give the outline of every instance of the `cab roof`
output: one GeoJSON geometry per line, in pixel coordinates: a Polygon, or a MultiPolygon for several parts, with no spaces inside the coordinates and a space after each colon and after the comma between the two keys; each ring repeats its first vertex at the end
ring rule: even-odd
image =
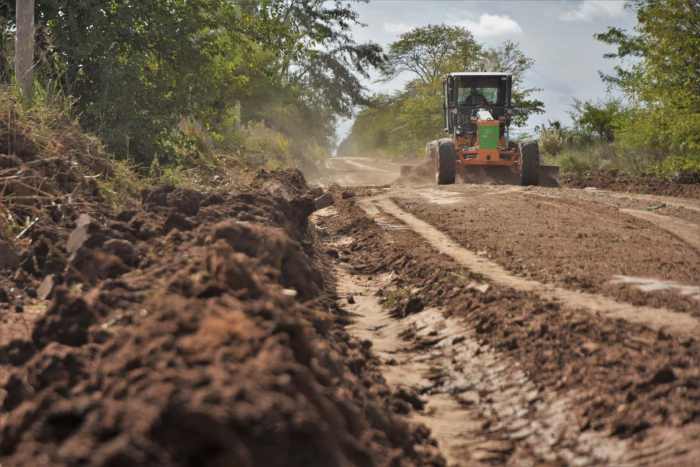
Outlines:
{"type": "Polygon", "coordinates": [[[497,72],[457,72],[455,73],[450,73],[449,76],[507,76],[511,75],[509,73],[497,72]]]}

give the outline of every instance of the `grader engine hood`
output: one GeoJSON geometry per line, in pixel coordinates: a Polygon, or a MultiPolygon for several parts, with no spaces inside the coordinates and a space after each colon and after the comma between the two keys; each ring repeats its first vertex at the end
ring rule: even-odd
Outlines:
{"type": "Polygon", "coordinates": [[[477,124],[478,128],[478,140],[480,149],[497,149],[500,136],[499,127],[498,123],[494,124],[490,122],[480,122],[477,124]]]}
{"type": "Polygon", "coordinates": [[[500,123],[494,120],[492,115],[489,111],[481,109],[476,112],[477,122],[477,130],[479,146],[480,150],[494,150],[498,149],[498,145],[500,138],[500,123]]]}

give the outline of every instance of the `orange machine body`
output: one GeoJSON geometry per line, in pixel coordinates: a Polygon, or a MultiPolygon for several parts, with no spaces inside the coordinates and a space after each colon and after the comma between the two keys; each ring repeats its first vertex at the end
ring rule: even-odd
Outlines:
{"type": "MultiPolygon", "coordinates": [[[[482,148],[479,142],[478,131],[474,135],[460,136],[458,135],[455,142],[455,146],[457,171],[460,172],[467,166],[495,166],[508,167],[514,173],[520,173],[521,167],[521,154],[515,149],[508,149],[505,137],[500,135],[496,149],[490,149],[482,148]]],[[[477,127],[487,126],[490,127],[499,127],[502,122],[497,120],[484,120],[476,122],[477,127]]],[[[438,170],[438,159],[436,156],[435,161],[436,170],[438,170]]]]}

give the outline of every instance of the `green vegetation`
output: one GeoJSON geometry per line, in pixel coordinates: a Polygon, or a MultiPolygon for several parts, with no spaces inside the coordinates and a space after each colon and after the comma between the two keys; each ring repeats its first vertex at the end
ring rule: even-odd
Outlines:
{"type": "Polygon", "coordinates": [[[399,288],[389,293],[385,299],[382,303],[382,307],[386,309],[393,309],[400,305],[401,302],[408,297],[408,291],[403,288],[399,288]]]}
{"type": "Polygon", "coordinates": [[[523,87],[524,76],[534,64],[533,60],[524,55],[517,44],[507,40],[500,48],[487,48],[475,41],[471,33],[464,28],[442,24],[417,28],[404,34],[389,47],[388,59],[382,70],[383,79],[388,80],[396,78],[399,74],[410,73],[414,78],[401,90],[392,95],[378,95],[357,116],[349,136],[341,145],[338,151],[339,156],[369,156],[382,157],[402,155],[422,155],[426,142],[444,136],[444,127],[442,113],[442,81],[448,73],[459,71],[480,71],[507,72],[513,74],[514,126],[523,126],[529,115],[545,112],[543,103],[530,97],[537,89],[523,87]]]}
{"type": "MultiPolygon", "coordinates": [[[[28,115],[63,114],[104,143],[105,151],[124,163],[125,169],[156,180],[217,188],[227,172],[259,167],[313,166],[334,150],[337,122],[360,109],[349,136],[337,151],[342,156],[421,156],[427,141],[443,136],[441,80],[452,71],[501,71],[514,75],[514,130],[523,126],[530,116],[544,113],[544,104],[532,97],[538,89],[524,87],[525,76],[535,63],[510,40],[493,49],[477,42],[467,29],[443,24],[414,28],[390,45],[386,54],[374,43],[357,43],[349,32],[360,22],[351,2],[300,0],[224,0],[90,1],[36,1],[37,40],[35,73],[37,84],[28,115]],[[392,94],[368,95],[361,81],[376,69],[387,82],[400,75],[412,77],[405,87],[392,94]]],[[[618,49],[606,57],[619,61],[613,74],[600,76],[619,97],[573,102],[570,128],[553,121],[537,129],[544,160],[572,171],[618,169],[636,175],[679,176],[700,173],[700,35],[700,3],[684,0],[631,0],[628,6],[636,12],[638,23],[633,32],[612,28],[595,38],[618,49]]],[[[0,0],[0,78],[4,100],[12,98],[15,0],[0,0]]]]}
{"type": "Polygon", "coordinates": [[[619,169],[634,175],[654,175],[662,177],[674,177],[700,174],[700,75],[697,70],[700,59],[700,36],[697,31],[700,20],[700,3],[684,0],[633,0],[629,5],[637,14],[638,23],[633,33],[610,27],[606,33],[595,35],[598,40],[617,47],[617,52],[605,56],[621,61],[612,75],[602,75],[603,80],[613,89],[620,91],[628,103],[624,105],[622,99],[608,99],[595,102],[575,101],[571,114],[574,123],[572,128],[558,128],[554,139],[551,128],[540,128],[540,138],[550,156],[556,156],[564,171],[580,172],[592,169],[599,170],[619,169]],[[563,147],[554,142],[557,137],[564,142],[563,147]]]}
{"type": "MultiPolygon", "coordinates": [[[[348,32],[359,18],[347,1],[318,2],[310,0],[245,0],[237,3],[224,0],[169,0],[126,2],[118,0],[96,0],[88,2],[58,1],[37,1],[36,13],[37,35],[36,75],[42,83],[54,83],[70,99],[72,115],[77,116],[82,127],[96,135],[117,158],[131,161],[143,173],[164,176],[201,164],[216,166],[220,153],[235,154],[261,165],[309,164],[328,155],[333,145],[337,119],[350,116],[354,106],[369,102],[360,79],[372,68],[380,67],[385,59],[380,47],[372,43],[357,44],[348,32]]],[[[0,45],[7,60],[0,64],[0,81],[11,84],[14,0],[0,0],[0,45]]]]}

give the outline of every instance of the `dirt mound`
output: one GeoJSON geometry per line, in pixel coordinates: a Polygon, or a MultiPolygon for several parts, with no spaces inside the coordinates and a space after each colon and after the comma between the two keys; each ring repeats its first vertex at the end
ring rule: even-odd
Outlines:
{"type": "Polygon", "coordinates": [[[340,325],[343,313],[324,294],[327,289],[308,216],[313,209],[313,199],[299,174],[264,174],[260,189],[210,195],[172,186],[158,186],[143,191],[143,208],[116,213],[105,207],[74,215],[74,220],[32,229],[27,247],[16,253],[23,266],[24,282],[8,273],[1,276],[21,310],[5,311],[5,326],[0,334],[0,403],[7,414],[0,423],[0,453],[3,465],[179,465],[302,466],[443,465],[443,461],[415,447],[430,442],[426,429],[409,429],[392,410],[405,413],[375,369],[369,346],[349,337],[340,325]],[[45,293],[52,301],[40,300],[45,293]]]}
{"type": "Polygon", "coordinates": [[[591,187],[621,192],[627,192],[700,199],[700,176],[684,176],[673,179],[649,177],[633,177],[628,174],[616,171],[593,171],[583,174],[564,174],[561,178],[562,186],[572,188],[586,188],[591,187]]]}
{"type": "Polygon", "coordinates": [[[100,201],[96,176],[109,177],[114,172],[109,157],[103,150],[98,141],[82,132],[79,128],[66,114],[43,114],[41,122],[34,120],[40,117],[25,116],[21,117],[11,110],[8,114],[0,116],[0,132],[3,136],[0,140],[0,175],[5,181],[2,191],[2,199],[25,206],[25,212],[31,211],[30,207],[43,204],[57,205],[63,202],[88,201],[100,201]],[[49,128],[52,134],[46,138],[46,131],[38,132],[39,125],[45,129],[49,128]]]}

